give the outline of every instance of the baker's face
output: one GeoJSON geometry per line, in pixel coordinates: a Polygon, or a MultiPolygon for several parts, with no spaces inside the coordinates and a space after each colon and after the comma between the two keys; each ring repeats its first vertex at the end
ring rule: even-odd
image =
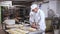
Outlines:
{"type": "Polygon", "coordinates": [[[36,8],[31,10],[36,13],[37,13],[38,9],[39,8],[36,8]]]}

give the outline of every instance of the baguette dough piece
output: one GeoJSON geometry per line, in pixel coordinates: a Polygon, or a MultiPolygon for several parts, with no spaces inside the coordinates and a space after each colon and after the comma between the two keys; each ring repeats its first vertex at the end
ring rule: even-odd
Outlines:
{"type": "Polygon", "coordinates": [[[36,29],[32,28],[27,29],[32,32],[36,31],[36,29]]]}
{"type": "Polygon", "coordinates": [[[19,29],[14,30],[16,31],[24,34],[28,33],[28,31],[26,31],[19,29]]]}

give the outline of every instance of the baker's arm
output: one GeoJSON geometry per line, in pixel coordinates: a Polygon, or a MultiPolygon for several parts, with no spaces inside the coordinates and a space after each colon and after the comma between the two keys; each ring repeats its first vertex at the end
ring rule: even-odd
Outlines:
{"type": "Polygon", "coordinates": [[[29,19],[30,24],[32,24],[34,21],[34,17],[32,12],[30,12],[29,19]]]}

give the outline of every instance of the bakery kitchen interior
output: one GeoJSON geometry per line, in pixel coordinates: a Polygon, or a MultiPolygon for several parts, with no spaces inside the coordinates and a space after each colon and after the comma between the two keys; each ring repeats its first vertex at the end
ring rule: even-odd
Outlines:
{"type": "Polygon", "coordinates": [[[0,34],[60,34],[60,0],[0,0],[0,34]]]}

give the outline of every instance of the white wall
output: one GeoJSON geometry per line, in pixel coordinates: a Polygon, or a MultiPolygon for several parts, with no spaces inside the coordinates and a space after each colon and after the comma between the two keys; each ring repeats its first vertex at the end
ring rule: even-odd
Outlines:
{"type": "Polygon", "coordinates": [[[55,12],[55,14],[58,18],[60,14],[60,1],[57,1],[57,0],[49,0],[49,3],[42,4],[42,7],[41,8],[45,12],[46,17],[48,17],[48,10],[51,9],[55,12]],[[49,9],[48,9],[49,8],[49,9]]]}
{"type": "Polygon", "coordinates": [[[49,5],[49,9],[52,9],[56,14],[57,8],[56,9],[57,6],[57,1],[52,1],[50,0],[49,5]]]}
{"type": "Polygon", "coordinates": [[[57,7],[57,12],[59,15],[60,17],[60,1],[57,1],[57,5],[56,9],[57,7]]]}
{"type": "Polygon", "coordinates": [[[48,0],[50,1],[49,4],[49,8],[53,10],[54,11],[56,16],[59,17],[60,13],[60,0],[48,0]]]}
{"type": "Polygon", "coordinates": [[[48,10],[49,6],[48,3],[45,3],[41,5],[41,8],[44,12],[46,17],[48,17],[48,10]]]}

